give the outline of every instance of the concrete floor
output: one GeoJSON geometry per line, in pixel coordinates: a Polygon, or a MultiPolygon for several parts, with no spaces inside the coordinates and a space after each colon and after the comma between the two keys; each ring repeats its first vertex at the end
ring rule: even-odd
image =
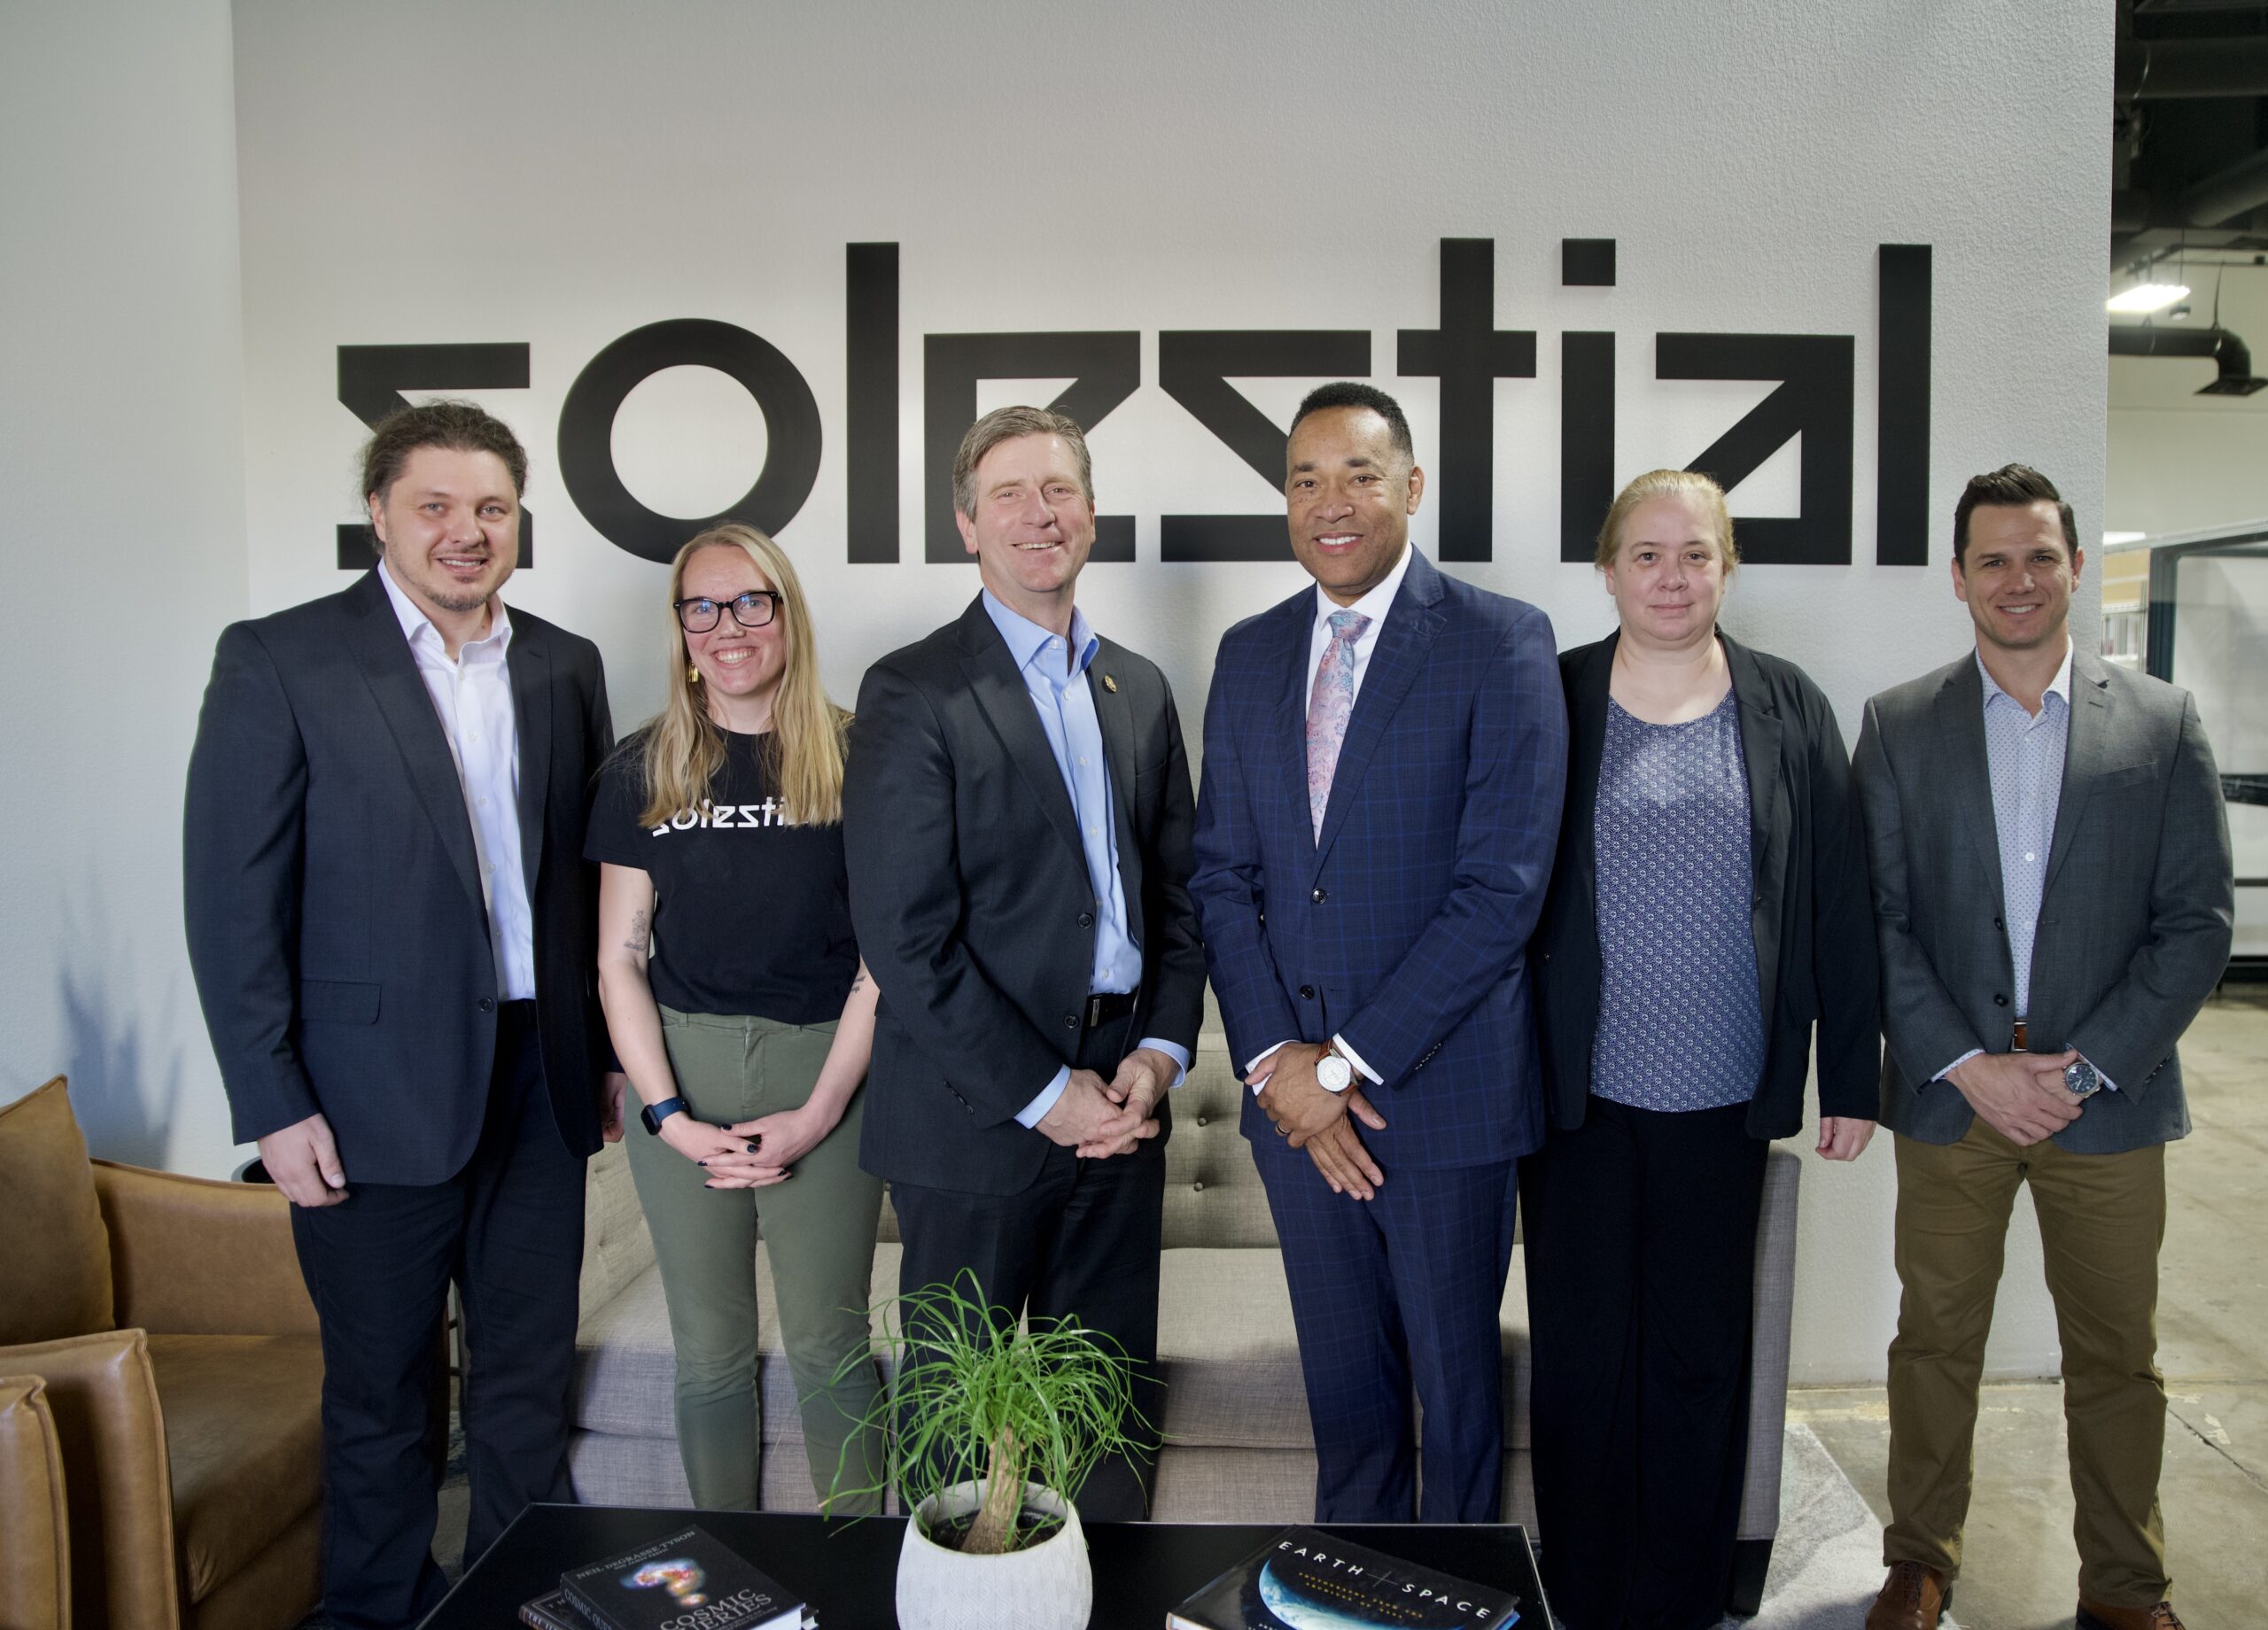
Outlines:
{"type": "MultiPolygon", "coordinates": [[[[2169,1222],[2161,1263],[2158,1353],[2171,1410],[2161,1489],[2174,1601],[2190,1630],[2226,1630],[2268,1624],[2268,990],[2234,985],[2206,1006],[2181,1044],[2194,1132],[2169,1148],[2169,1222]]],[[[2059,1385],[2049,1379],[1987,1386],[1977,1434],[1975,1491],[1953,1615],[1967,1630],[2062,1630],[2072,1624],[2077,1565],[2059,1385]]],[[[1884,1515],[1888,1427],[1883,1392],[1880,1388],[1803,1388],[1790,1394],[1790,1417],[1807,1421],[1878,1515],[1884,1515]]]]}

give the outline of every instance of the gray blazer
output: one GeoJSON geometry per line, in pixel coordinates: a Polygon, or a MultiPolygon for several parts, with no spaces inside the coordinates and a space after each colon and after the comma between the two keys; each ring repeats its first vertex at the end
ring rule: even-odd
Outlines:
{"type": "MultiPolygon", "coordinates": [[[[2231,944],[2233,896],[2231,851],[2216,765],[2187,692],[2075,652],[2070,740],[2033,952],[2027,1029],[2032,1051],[2078,1049],[2120,1088],[2097,1094],[2054,1141],[2076,1153],[2113,1153],[2174,1139],[2190,1129],[2175,1044],[2224,971],[2231,944]]],[[[1983,721],[1983,685],[1973,654],[1869,701],[1853,761],[1868,834],[1884,991],[1884,1052],[1880,1120],[1898,1132],[1932,1144],[1952,1144],[1965,1134],[1974,1113],[1953,1085],[1930,1077],[1969,1050],[2009,1051],[2013,979],[1983,721]]]]}

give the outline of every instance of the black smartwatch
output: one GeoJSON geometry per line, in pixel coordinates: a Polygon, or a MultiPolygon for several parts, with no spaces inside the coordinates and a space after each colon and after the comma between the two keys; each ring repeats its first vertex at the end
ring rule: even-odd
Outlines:
{"type": "Polygon", "coordinates": [[[641,1118],[649,1135],[658,1135],[662,1122],[672,1114],[687,1111],[688,1106],[681,1096],[668,1098],[656,1105],[641,1106],[641,1118]]]}

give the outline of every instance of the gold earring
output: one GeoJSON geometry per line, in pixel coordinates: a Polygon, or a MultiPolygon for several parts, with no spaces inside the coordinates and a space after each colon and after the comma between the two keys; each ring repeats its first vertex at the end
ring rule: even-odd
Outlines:
{"type": "Polygon", "coordinates": [[[689,664],[687,671],[687,683],[697,686],[701,681],[701,675],[697,667],[689,664]]]}

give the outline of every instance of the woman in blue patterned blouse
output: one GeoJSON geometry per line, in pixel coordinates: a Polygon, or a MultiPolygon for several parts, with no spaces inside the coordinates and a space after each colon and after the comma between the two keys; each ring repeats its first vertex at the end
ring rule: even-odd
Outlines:
{"type": "Polygon", "coordinates": [[[1815,1028],[1822,1156],[1854,1160],[1873,1132],[1878,1060],[1876,952],[1862,836],[1844,741],[1827,699],[1795,665],[1735,643],[1715,624],[1736,558],[1722,491],[1704,475],[1666,470],[1637,477],[1616,500],[1600,535],[1596,563],[1619,610],[1619,633],[1560,656],[1571,726],[1570,773],[1557,867],[1533,952],[1551,1122],[1543,1148],[1520,1162],[1519,1184],[1534,1358],[1533,1463],[1543,1570],[1555,1610],[1573,1630],[1694,1630],[1718,1623],[1732,1585],[1744,1467],[1753,1253],[1768,1140],[1798,1133],[1815,1028]]]}

